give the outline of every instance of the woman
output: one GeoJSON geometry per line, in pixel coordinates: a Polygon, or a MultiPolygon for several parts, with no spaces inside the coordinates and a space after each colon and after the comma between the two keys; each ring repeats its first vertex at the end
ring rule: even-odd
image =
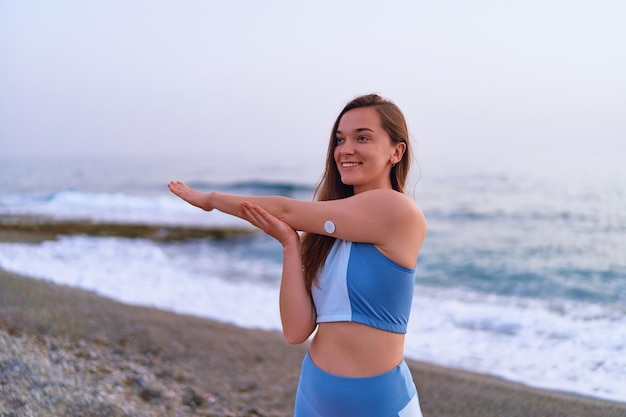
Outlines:
{"type": "Polygon", "coordinates": [[[359,97],[347,104],[337,118],[332,131],[324,174],[315,192],[315,201],[307,202],[278,196],[256,197],[198,192],[180,182],[169,183],[170,191],[189,203],[208,211],[214,209],[243,218],[280,241],[285,251],[279,301],[284,336],[290,344],[304,343],[317,329],[304,359],[296,397],[295,416],[345,417],[352,416],[421,416],[417,393],[409,370],[404,360],[404,339],[411,306],[416,261],[426,233],[426,222],[422,211],[403,191],[411,160],[407,125],[401,111],[391,102],[373,94],[359,97]],[[302,243],[296,231],[304,231],[302,243]]]}

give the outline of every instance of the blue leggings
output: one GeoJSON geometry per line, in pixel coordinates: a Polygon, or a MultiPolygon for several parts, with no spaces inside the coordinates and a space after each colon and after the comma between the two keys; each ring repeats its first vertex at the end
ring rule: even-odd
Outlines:
{"type": "Polygon", "coordinates": [[[296,395],[294,417],[422,417],[418,396],[410,371],[405,361],[390,371],[370,377],[344,377],[331,374],[318,367],[311,359],[307,352],[302,364],[300,379],[296,395]]]}

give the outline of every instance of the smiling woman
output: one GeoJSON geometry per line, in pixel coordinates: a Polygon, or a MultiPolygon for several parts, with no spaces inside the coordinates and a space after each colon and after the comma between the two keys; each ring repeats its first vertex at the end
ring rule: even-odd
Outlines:
{"type": "Polygon", "coordinates": [[[368,189],[391,188],[391,175],[382,175],[383,171],[390,170],[400,161],[407,147],[406,142],[399,140],[393,142],[386,130],[382,127],[378,113],[374,108],[367,107],[355,109],[347,113],[342,117],[336,133],[334,153],[334,159],[338,168],[343,183],[353,185],[355,194],[368,189]],[[372,182],[377,180],[383,183],[372,182]],[[388,166],[391,161],[391,168],[388,166]]]}
{"type": "Polygon", "coordinates": [[[416,262],[426,233],[426,223],[422,210],[402,192],[410,164],[408,133],[404,116],[395,104],[374,94],[356,98],[346,105],[333,126],[327,154],[326,170],[316,190],[314,202],[307,202],[279,196],[249,196],[197,191],[178,181],[169,183],[170,190],[188,203],[208,211],[217,210],[246,220],[280,242],[283,247],[283,267],[279,300],[283,334],[290,344],[304,343],[315,332],[309,350],[303,361],[295,408],[295,416],[422,416],[416,388],[404,359],[404,343],[412,301],[416,262]],[[304,232],[302,243],[298,231],[304,232]]]}

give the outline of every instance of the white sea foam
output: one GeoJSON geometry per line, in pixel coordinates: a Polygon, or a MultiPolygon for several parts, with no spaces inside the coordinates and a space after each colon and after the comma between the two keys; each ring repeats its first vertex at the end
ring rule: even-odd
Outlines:
{"type": "MultiPolygon", "coordinates": [[[[408,357],[459,368],[488,373],[535,386],[568,391],[619,401],[626,400],[626,315],[623,308],[588,304],[571,301],[554,301],[487,295],[450,288],[439,289],[417,285],[406,347],[408,357]]],[[[263,257],[243,259],[237,248],[225,248],[209,243],[161,244],[142,239],[98,238],[75,236],[36,244],[0,243],[0,268],[89,290],[127,303],[150,306],[219,320],[247,327],[280,330],[280,322],[277,304],[280,262],[263,257]]]]}
{"type": "Polygon", "coordinates": [[[94,238],[77,236],[73,237],[62,237],[57,241],[48,241],[38,244],[0,244],[0,267],[12,271],[70,286],[93,291],[99,294],[125,303],[155,307],[172,311],[212,318],[242,326],[270,329],[277,329],[280,325],[277,306],[277,294],[273,286],[246,282],[236,278],[230,282],[219,274],[228,269],[231,260],[218,253],[202,265],[166,252],[164,248],[150,241],[118,238],[94,238]]]}
{"type": "Polygon", "coordinates": [[[471,293],[451,289],[439,290],[417,287],[407,341],[407,355],[433,363],[495,375],[534,386],[572,392],[620,401],[626,401],[626,311],[619,306],[607,307],[570,301],[545,301],[471,293]]]}
{"type": "Polygon", "coordinates": [[[120,193],[97,193],[81,191],[66,190],[47,195],[11,194],[0,196],[0,214],[42,216],[65,220],[85,219],[102,222],[173,225],[216,226],[229,226],[250,227],[248,223],[236,218],[217,211],[212,212],[210,216],[202,210],[184,203],[178,198],[172,195],[162,194],[146,196],[133,195],[120,193]]]}

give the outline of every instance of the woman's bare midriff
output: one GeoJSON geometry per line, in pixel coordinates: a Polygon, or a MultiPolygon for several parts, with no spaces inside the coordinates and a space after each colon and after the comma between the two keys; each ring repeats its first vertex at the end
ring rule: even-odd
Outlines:
{"type": "Polygon", "coordinates": [[[316,365],[322,369],[335,375],[351,377],[366,377],[381,374],[394,368],[401,363],[404,353],[404,334],[394,333],[373,328],[359,323],[349,322],[332,322],[328,323],[320,323],[309,348],[311,358],[316,365]]]}

